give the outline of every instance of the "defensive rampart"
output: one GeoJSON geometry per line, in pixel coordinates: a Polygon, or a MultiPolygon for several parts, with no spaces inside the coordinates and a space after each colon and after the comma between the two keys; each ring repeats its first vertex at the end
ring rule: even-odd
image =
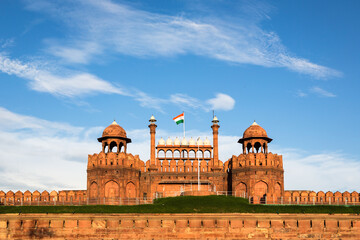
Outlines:
{"type": "Polygon", "coordinates": [[[234,213],[232,214],[4,214],[0,215],[0,239],[83,239],[226,239],[300,239],[360,239],[360,215],[337,214],[333,215],[321,214],[240,214],[234,213]]]}
{"type": "MultiPolygon", "coordinates": [[[[12,191],[5,192],[0,190],[0,205],[84,205],[95,204],[130,205],[151,203],[153,199],[127,198],[118,198],[108,199],[102,198],[92,199],[88,199],[86,190],[67,190],[63,191],[54,191],[50,192],[44,191],[41,194],[38,190],[33,192],[27,191],[23,192],[19,191],[15,193],[12,191]]],[[[299,204],[306,205],[360,205],[360,194],[354,190],[352,193],[346,192],[326,192],[321,191],[317,192],[311,191],[291,191],[285,190],[284,197],[275,198],[271,197],[267,197],[264,201],[259,202],[265,204],[291,204],[295,205],[299,204]]],[[[233,192],[233,196],[249,198],[250,197],[246,194],[239,191],[233,192]]],[[[213,194],[227,194],[227,192],[222,192],[218,191],[213,194]]],[[[178,191],[176,195],[180,195],[180,191],[178,191]]]]}

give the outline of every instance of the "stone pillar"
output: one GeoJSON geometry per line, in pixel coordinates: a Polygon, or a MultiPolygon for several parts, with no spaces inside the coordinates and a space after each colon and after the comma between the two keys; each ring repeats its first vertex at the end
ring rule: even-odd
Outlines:
{"type": "Polygon", "coordinates": [[[218,164],[218,159],[219,161],[218,154],[218,130],[220,126],[218,124],[219,121],[215,115],[212,122],[214,124],[210,127],[213,129],[213,164],[213,170],[220,170],[218,164]]]}
{"type": "Polygon", "coordinates": [[[155,137],[156,129],[157,125],[155,124],[156,120],[154,116],[151,116],[150,120],[149,121],[150,123],[148,127],[150,128],[150,164],[149,171],[154,171],[156,168],[157,170],[156,165],[155,148],[155,137]]]}

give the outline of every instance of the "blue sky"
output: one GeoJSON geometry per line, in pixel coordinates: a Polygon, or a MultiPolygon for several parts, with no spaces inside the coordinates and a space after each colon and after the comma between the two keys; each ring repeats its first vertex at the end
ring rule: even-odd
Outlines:
{"type": "Polygon", "coordinates": [[[153,113],[158,121],[158,138],[181,136],[181,127],[175,125],[171,118],[185,111],[188,137],[211,136],[212,109],[220,119],[220,155],[222,162],[242,151],[236,142],[246,128],[255,120],[267,130],[269,137],[274,139],[269,149],[273,152],[284,155],[285,189],[333,190],[351,191],[360,189],[360,155],[357,150],[357,141],[360,134],[359,81],[360,48],[359,1],[176,1],[44,1],[19,1],[1,0],[0,5],[0,142],[0,177],[5,180],[0,185],[0,189],[84,189],[86,185],[86,167],[87,155],[101,150],[96,138],[100,136],[103,129],[114,119],[127,130],[128,136],[134,140],[129,149],[146,161],[149,156],[148,120],[153,113]]]}

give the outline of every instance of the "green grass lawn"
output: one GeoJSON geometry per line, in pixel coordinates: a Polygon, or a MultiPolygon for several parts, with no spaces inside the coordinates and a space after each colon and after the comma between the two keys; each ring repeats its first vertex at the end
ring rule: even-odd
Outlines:
{"type": "Polygon", "coordinates": [[[249,204],[247,199],[239,198],[228,196],[183,196],[179,197],[174,197],[158,199],[152,204],[129,206],[94,205],[80,206],[0,206],[0,214],[9,213],[321,213],[330,214],[343,213],[360,214],[360,206],[330,206],[326,205],[316,206],[278,205],[255,205],[249,204]]]}

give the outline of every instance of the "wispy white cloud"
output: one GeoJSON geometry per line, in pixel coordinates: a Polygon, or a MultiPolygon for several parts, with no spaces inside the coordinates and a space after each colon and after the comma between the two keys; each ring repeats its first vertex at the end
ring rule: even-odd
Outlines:
{"type": "Polygon", "coordinates": [[[299,90],[296,92],[296,96],[299,97],[304,98],[302,97],[306,97],[309,95],[307,93],[301,90],[299,90]]]}
{"type": "Polygon", "coordinates": [[[139,102],[142,107],[146,107],[155,109],[159,111],[160,112],[164,112],[163,107],[169,101],[167,101],[164,99],[159,98],[151,96],[148,94],[139,90],[134,90],[135,93],[134,98],[135,100],[139,102]]]}
{"type": "Polygon", "coordinates": [[[29,116],[17,114],[10,111],[4,108],[0,107],[0,131],[22,131],[24,135],[30,135],[35,131],[43,136],[56,136],[60,134],[65,134],[69,136],[72,135],[78,135],[83,129],[78,127],[74,127],[68,124],[64,123],[52,122],[44,120],[29,116]]]}
{"type": "MultiPolygon", "coordinates": [[[[28,1],[28,9],[46,12],[66,23],[72,30],[73,38],[64,40],[61,46],[58,41],[55,46],[51,45],[49,47],[56,56],[61,57],[72,63],[86,63],[92,60],[91,56],[95,54],[99,55],[109,51],[139,57],[170,56],[186,54],[193,54],[238,64],[251,64],[268,67],[284,67],[297,72],[310,75],[320,79],[342,75],[339,71],[313,63],[306,59],[297,57],[290,53],[282,43],[277,33],[267,31],[260,28],[257,21],[251,22],[247,19],[239,19],[236,23],[223,21],[214,17],[192,19],[181,16],[175,16],[153,13],[137,9],[124,4],[108,0],[102,1],[78,1],[70,3],[75,7],[69,7],[61,1],[61,5],[46,1],[28,1]]],[[[262,19],[270,19],[267,15],[262,15],[262,19]]]]}
{"type": "Polygon", "coordinates": [[[110,83],[91,74],[82,72],[70,73],[65,73],[57,74],[50,71],[39,68],[34,64],[28,63],[24,63],[19,60],[10,58],[0,53],[0,71],[1,71],[10,75],[14,75],[29,80],[29,85],[31,89],[41,92],[44,92],[59,96],[72,97],[80,96],[95,93],[113,93],[123,95],[129,95],[118,87],[116,87],[110,83]]]}
{"type": "Polygon", "coordinates": [[[15,39],[13,38],[10,38],[6,39],[0,39],[0,50],[1,48],[4,49],[11,47],[15,45],[15,39]]]}
{"type": "Polygon", "coordinates": [[[314,88],[313,86],[310,90],[310,92],[314,93],[322,97],[336,97],[336,95],[319,87],[315,86],[314,88]]]}
{"type": "Polygon", "coordinates": [[[185,94],[172,94],[170,97],[169,101],[179,106],[183,107],[184,111],[185,110],[189,108],[194,109],[201,109],[205,111],[216,110],[228,111],[233,109],[235,105],[235,100],[230,96],[226,94],[222,93],[217,93],[215,97],[203,101],[199,99],[189,96],[185,94]]]}
{"type": "Polygon", "coordinates": [[[60,73],[55,73],[51,70],[47,69],[43,69],[34,63],[24,63],[19,60],[10,58],[0,52],[0,71],[10,75],[14,75],[28,80],[30,88],[36,91],[49,93],[56,96],[60,96],[72,98],[96,93],[111,94],[115,94],[130,97],[139,102],[141,106],[155,109],[164,113],[164,107],[170,104],[174,104],[189,109],[201,109],[207,111],[211,109],[224,110],[232,110],[235,102],[230,96],[222,93],[218,94],[215,98],[209,100],[201,101],[185,94],[173,94],[166,98],[160,98],[152,96],[139,90],[116,86],[92,74],[84,72],[71,72],[66,74],[67,70],[57,71],[60,73]],[[226,101],[232,104],[228,105],[222,104],[226,101]]]}
{"type": "Polygon", "coordinates": [[[199,109],[204,111],[217,110],[228,111],[233,109],[235,105],[235,100],[230,96],[226,94],[222,93],[218,93],[215,98],[205,100],[201,100],[197,98],[192,97],[186,94],[176,93],[177,94],[172,94],[167,98],[159,98],[151,96],[143,92],[139,91],[135,91],[136,93],[134,96],[135,100],[139,102],[141,106],[154,108],[159,111],[163,113],[164,106],[171,104],[176,105],[184,110],[188,110],[199,109]]]}
{"type": "Polygon", "coordinates": [[[184,111],[186,108],[201,109],[208,110],[208,109],[205,103],[200,101],[200,100],[189,96],[186,94],[181,94],[177,93],[179,94],[172,94],[170,97],[169,101],[179,106],[181,106],[185,108],[184,111]]]}
{"type": "MultiPolygon", "coordinates": [[[[102,146],[96,140],[101,134],[105,126],[99,126],[90,128],[78,127],[65,123],[49,121],[30,116],[14,113],[0,106],[0,150],[2,154],[0,161],[0,190],[20,190],[85,189],[86,181],[87,155],[100,152],[102,146]]],[[[340,152],[331,151],[322,153],[309,153],[296,148],[292,149],[283,148],[276,146],[269,146],[269,150],[275,153],[283,155],[285,175],[285,189],[294,190],[352,191],[360,189],[360,161],[340,152]]],[[[134,155],[139,154],[141,159],[146,162],[149,158],[149,148],[150,142],[149,131],[146,127],[137,129],[126,129],[128,137],[132,138],[132,142],[128,147],[128,151],[134,155]]],[[[238,155],[242,152],[241,145],[236,142],[241,136],[219,134],[219,157],[224,162],[234,155],[238,155]]],[[[159,126],[157,130],[157,139],[171,137],[182,136],[182,132],[171,132],[164,130],[159,126]]],[[[204,132],[196,130],[188,130],[187,138],[207,137],[212,140],[212,131],[204,132]]]]}
{"type": "Polygon", "coordinates": [[[295,93],[295,96],[303,98],[307,97],[312,94],[316,95],[320,97],[324,97],[331,98],[338,97],[335,94],[323,89],[324,88],[317,87],[319,86],[316,86],[309,88],[307,91],[299,90],[295,93]]]}
{"type": "Polygon", "coordinates": [[[101,53],[102,51],[102,47],[98,44],[95,42],[81,42],[81,44],[74,44],[78,47],[77,48],[69,47],[62,46],[57,44],[56,41],[54,41],[46,40],[47,44],[50,46],[46,51],[51,54],[55,56],[66,60],[72,63],[79,63],[83,64],[87,63],[92,60],[93,56],[101,53]]]}

